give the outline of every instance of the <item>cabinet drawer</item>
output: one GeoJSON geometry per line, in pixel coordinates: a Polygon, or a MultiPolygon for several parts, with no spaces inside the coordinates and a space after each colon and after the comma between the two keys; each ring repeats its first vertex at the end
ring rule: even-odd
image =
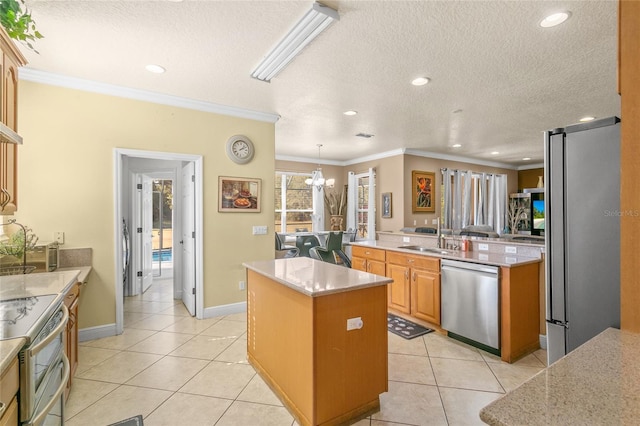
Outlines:
{"type": "Polygon", "coordinates": [[[419,268],[436,272],[440,272],[440,260],[441,259],[427,256],[420,256],[408,255],[401,253],[390,251],[387,254],[387,262],[394,264],[419,268]]]}
{"type": "Polygon", "coordinates": [[[71,308],[70,307],[79,296],[80,288],[80,283],[75,283],[69,290],[65,296],[64,301],[64,302],[67,308],[71,308]]]}
{"type": "Polygon", "coordinates": [[[10,366],[5,370],[0,379],[1,384],[0,389],[0,401],[8,406],[18,391],[19,387],[19,371],[18,358],[16,357],[12,362],[10,366]]]}
{"type": "Polygon", "coordinates": [[[365,258],[367,259],[374,260],[385,261],[385,250],[371,248],[359,246],[352,246],[352,256],[365,258]]]}

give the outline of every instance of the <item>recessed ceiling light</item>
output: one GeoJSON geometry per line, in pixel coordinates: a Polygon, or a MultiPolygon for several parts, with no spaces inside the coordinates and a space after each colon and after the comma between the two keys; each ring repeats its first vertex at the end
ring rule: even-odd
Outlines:
{"type": "Polygon", "coordinates": [[[556,26],[566,21],[570,16],[570,12],[560,12],[549,15],[542,20],[539,24],[541,27],[546,28],[556,26]]]}
{"type": "Polygon", "coordinates": [[[460,144],[455,144],[451,146],[454,148],[459,148],[463,146],[460,144]]]}
{"type": "Polygon", "coordinates": [[[158,65],[152,64],[150,64],[145,67],[145,68],[147,71],[158,74],[164,73],[167,70],[163,67],[158,65]]]}
{"type": "Polygon", "coordinates": [[[419,86],[426,85],[428,82],[429,84],[430,79],[426,77],[419,77],[412,80],[411,84],[415,86],[419,86]]]}
{"type": "Polygon", "coordinates": [[[353,110],[348,110],[350,111],[346,111],[342,114],[349,116],[353,116],[357,114],[357,111],[353,110]]]}
{"type": "Polygon", "coordinates": [[[521,160],[526,161],[528,161],[532,159],[529,157],[525,157],[521,160]]]}
{"type": "Polygon", "coordinates": [[[591,116],[586,116],[584,117],[579,119],[580,122],[586,122],[591,121],[595,119],[595,117],[591,116]]]}
{"type": "Polygon", "coordinates": [[[491,155],[497,155],[500,153],[498,151],[495,151],[491,152],[491,155]]]}

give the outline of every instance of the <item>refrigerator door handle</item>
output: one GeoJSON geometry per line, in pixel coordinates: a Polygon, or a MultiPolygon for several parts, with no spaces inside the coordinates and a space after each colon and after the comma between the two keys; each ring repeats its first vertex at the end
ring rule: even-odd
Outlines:
{"type": "Polygon", "coordinates": [[[546,308],[546,320],[561,323],[566,322],[565,299],[565,286],[566,282],[565,269],[566,240],[565,231],[565,205],[566,195],[564,189],[566,177],[565,172],[565,133],[561,132],[553,134],[547,133],[549,141],[545,148],[546,159],[548,166],[546,171],[548,184],[545,190],[546,194],[545,215],[548,219],[545,225],[546,229],[546,251],[548,266],[546,270],[547,301],[546,308]]]}

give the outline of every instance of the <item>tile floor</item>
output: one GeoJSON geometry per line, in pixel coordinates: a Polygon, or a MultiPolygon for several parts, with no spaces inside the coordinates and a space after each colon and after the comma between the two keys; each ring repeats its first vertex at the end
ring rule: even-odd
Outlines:
{"type": "MultiPolygon", "coordinates": [[[[156,281],[145,294],[125,300],[125,329],[122,335],[84,342],[79,346],[79,365],[66,409],[65,417],[69,426],[98,426],[105,425],[139,414],[143,414],[145,426],[206,425],[225,426],[281,425],[292,426],[297,424],[289,413],[246,361],[246,322],[245,313],[200,320],[190,317],[180,301],[173,301],[170,278],[156,281]]],[[[513,364],[503,363],[495,356],[435,333],[408,340],[389,334],[389,391],[380,396],[381,411],[355,425],[459,425],[482,424],[478,416],[479,410],[505,392],[517,386],[544,368],[546,353],[541,350],[513,364]]]]}

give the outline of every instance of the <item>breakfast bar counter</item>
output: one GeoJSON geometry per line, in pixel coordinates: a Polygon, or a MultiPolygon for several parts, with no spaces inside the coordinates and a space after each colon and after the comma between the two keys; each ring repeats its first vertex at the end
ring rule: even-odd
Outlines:
{"type": "Polygon", "coordinates": [[[640,334],[609,328],[539,373],[531,379],[481,410],[480,417],[484,422],[493,425],[626,425],[636,424],[640,418],[640,364],[637,359],[640,352],[640,334]]]}
{"type": "Polygon", "coordinates": [[[301,425],[327,425],[340,424],[370,415],[380,409],[379,395],[387,390],[387,285],[392,279],[303,257],[251,262],[243,264],[247,269],[247,352],[249,361],[277,395],[301,425]]]}

